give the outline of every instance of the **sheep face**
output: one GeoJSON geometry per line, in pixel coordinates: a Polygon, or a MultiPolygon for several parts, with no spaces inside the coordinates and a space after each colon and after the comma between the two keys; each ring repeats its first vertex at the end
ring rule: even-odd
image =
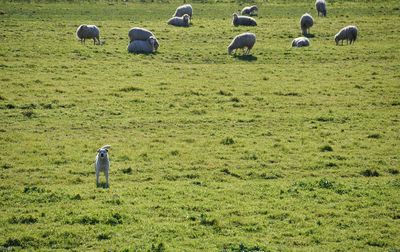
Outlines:
{"type": "Polygon", "coordinates": [[[108,149],[101,148],[97,150],[98,154],[98,157],[101,159],[107,159],[108,157],[108,149]]]}
{"type": "Polygon", "coordinates": [[[183,17],[184,22],[186,23],[190,22],[189,21],[190,16],[188,14],[184,14],[183,17]]]}

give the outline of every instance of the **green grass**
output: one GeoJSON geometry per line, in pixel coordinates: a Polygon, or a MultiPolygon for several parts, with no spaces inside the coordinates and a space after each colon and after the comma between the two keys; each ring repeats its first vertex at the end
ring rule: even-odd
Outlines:
{"type": "Polygon", "coordinates": [[[163,3],[81,2],[35,3],[1,1],[0,7],[0,143],[3,147],[0,156],[0,251],[10,247],[32,250],[60,249],[130,251],[324,251],[400,251],[400,165],[400,109],[400,4],[396,1],[328,1],[328,18],[317,18],[313,1],[277,1],[259,2],[258,26],[250,28],[231,26],[231,14],[244,6],[235,2],[194,2],[193,26],[181,29],[167,26],[166,22],[180,2],[163,3]],[[135,26],[143,26],[153,31],[161,44],[155,55],[135,55],[126,53],[128,29],[135,26]],[[110,143],[111,172],[109,189],[96,188],[93,163],[97,148],[110,143]],[[234,35],[251,30],[258,36],[250,58],[227,56],[227,47],[234,35]],[[300,36],[299,17],[309,9],[315,19],[310,48],[290,49],[292,39],[300,36]],[[104,45],[80,44],[75,37],[75,30],[82,23],[99,25],[104,45]],[[333,36],[342,26],[354,24],[360,28],[359,40],[353,46],[335,46],[333,36]]]}

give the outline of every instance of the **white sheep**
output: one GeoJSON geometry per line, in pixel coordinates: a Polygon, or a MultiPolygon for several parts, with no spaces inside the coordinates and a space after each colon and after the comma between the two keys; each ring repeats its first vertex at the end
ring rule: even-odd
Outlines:
{"type": "Polygon", "coordinates": [[[308,38],[304,37],[297,37],[299,38],[295,38],[292,42],[292,47],[302,47],[309,46],[310,44],[310,42],[308,38]]]}
{"type": "Polygon", "coordinates": [[[342,41],[342,46],[343,44],[343,40],[346,40],[348,45],[349,41],[350,41],[350,44],[354,43],[356,41],[358,33],[358,29],[356,26],[350,25],[351,26],[347,26],[341,29],[334,37],[337,46],[339,43],[339,41],[342,41]]]}
{"type": "Polygon", "coordinates": [[[168,20],[167,24],[175,26],[184,27],[189,27],[189,23],[190,17],[188,14],[185,14],[181,17],[174,17],[168,20]]]}
{"type": "Polygon", "coordinates": [[[191,5],[189,4],[184,4],[186,5],[179,6],[176,10],[173,16],[171,17],[181,17],[186,14],[189,15],[190,19],[192,19],[193,9],[191,5]]]}
{"type": "Polygon", "coordinates": [[[245,16],[240,16],[235,13],[234,12],[233,17],[232,24],[235,26],[240,26],[238,25],[247,26],[257,26],[257,23],[255,19],[251,17],[245,16]]]}
{"type": "Polygon", "coordinates": [[[95,162],[96,182],[97,187],[101,186],[100,185],[99,176],[100,176],[100,172],[104,172],[105,173],[106,181],[106,188],[110,187],[109,186],[109,175],[110,163],[108,155],[108,150],[109,150],[111,146],[109,145],[105,145],[97,150],[97,153],[95,162]]]}
{"type": "Polygon", "coordinates": [[[79,40],[84,43],[85,41],[85,39],[92,39],[94,40],[94,44],[96,44],[96,40],[98,45],[100,44],[100,38],[99,40],[100,35],[100,31],[98,27],[94,25],[89,25],[83,24],[78,27],[76,31],[76,35],[79,40]]]}
{"type": "Polygon", "coordinates": [[[254,6],[245,7],[242,9],[241,14],[244,15],[248,15],[252,16],[257,14],[254,12],[258,11],[258,7],[256,5],[252,5],[254,6]]]}
{"type": "Polygon", "coordinates": [[[154,53],[156,49],[155,48],[155,38],[152,36],[145,40],[134,40],[129,44],[127,49],[129,53],[154,53]]]}
{"type": "Polygon", "coordinates": [[[242,33],[244,34],[237,35],[232,41],[228,47],[228,54],[231,54],[233,50],[235,50],[235,54],[237,49],[242,49],[247,48],[245,52],[244,50],[244,54],[249,54],[250,51],[253,47],[256,41],[256,37],[255,34],[251,33],[242,33]]]}
{"type": "Polygon", "coordinates": [[[134,27],[130,29],[128,34],[130,41],[137,40],[145,40],[149,38],[150,36],[154,36],[154,34],[150,31],[146,29],[138,27],[134,27]]]}
{"type": "Polygon", "coordinates": [[[313,25],[314,21],[311,15],[307,13],[306,13],[301,17],[300,22],[302,33],[305,37],[308,33],[309,34],[310,29],[313,25]]]}
{"type": "Polygon", "coordinates": [[[320,16],[320,12],[322,16],[326,17],[327,10],[326,9],[326,1],[324,0],[316,0],[315,7],[316,5],[316,9],[318,13],[318,16],[320,16]]]}
{"type": "Polygon", "coordinates": [[[134,27],[130,29],[128,35],[131,43],[134,40],[141,40],[145,41],[146,40],[150,37],[154,37],[154,42],[155,50],[157,50],[159,46],[159,43],[154,34],[150,31],[146,29],[138,27],[134,27]]]}

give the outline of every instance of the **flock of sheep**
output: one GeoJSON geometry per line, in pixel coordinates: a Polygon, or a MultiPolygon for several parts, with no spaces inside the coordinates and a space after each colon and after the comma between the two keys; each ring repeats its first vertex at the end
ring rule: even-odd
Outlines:
{"type": "MultiPolygon", "coordinates": [[[[131,53],[152,53],[156,52],[159,46],[159,42],[153,33],[145,28],[135,27],[130,30],[128,34],[130,40],[127,50],[131,53]]],[[[247,32],[236,36],[228,46],[228,54],[230,54],[238,49],[243,49],[244,54],[248,54],[253,47],[256,41],[256,37],[254,33],[247,32]]],[[[189,4],[185,4],[177,8],[172,18],[168,20],[167,24],[180,27],[189,27],[193,12],[193,7],[189,4]]],[[[300,18],[300,25],[303,37],[295,38],[292,42],[292,47],[302,47],[310,45],[309,36],[310,29],[314,23],[313,17],[310,14],[306,13],[300,18]]],[[[252,17],[257,15],[258,9],[256,5],[243,8],[240,14],[234,13],[232,23],[235,26],[257,26],[256,20],[252,17]]],[[[82,43],[87,39],[93,39],[94,44],[100,44],[100,31],[98,27],[94,25],[80,25],[75,34],[82,43]]],[[[345,40],[351,44],[357,40],[358,28],[351,25],[343,28],[334,36],[335,41],[337,45],[345,40]]],[[[316,0],[315,5],[319,17],[320,15],[326,18],[327,10],[325,0],[316,0]]]]}

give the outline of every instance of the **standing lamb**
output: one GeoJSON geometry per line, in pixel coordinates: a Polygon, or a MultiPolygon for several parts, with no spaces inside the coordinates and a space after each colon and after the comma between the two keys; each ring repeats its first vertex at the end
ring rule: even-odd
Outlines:
{"type": "Polygon", "coordinates": [[[242,49],[247,48],[245,52],[244,50],[244,54],[249,54],[250,51],[253,47],[256,41],[256,37],[255,34],[251,33],[242,33],[244,34],[237,35],[232,41],[228,47],[228,54],[231,54],[233,50],[235,50],[235,54],[237,49],[242,49]]]}
{"type": "Polygon", "coordinates": [[[131,42],[135,40],[141,40],[145,41],[146,40],[150,37],[154,37],[154,44],[155,50],[157,50],[159,46],[159,43],[154,34],[150,31],[146,29],[138,27],[134,27],[130,29],[128,34],[130,41],[131,42]]]}
{"type": "Polygon", "coordinates": [[[297,37],[299,38],[295,38],[292,42],[292,47],[302,47],[309,46],[310,44],[309,40],[307,39],[309,38],[303,37],[297,37]]]}
{"type": "Polygon", "coordinates": [[[152,36],[145,40],[134,40],[129,44],[127,49],[129,53],[154,53],[156,49],[155,46],[155,41],[156,39],[152,36]]]}
{"type": "Polygon", "coordinates": [[[94,43],[95,45],[97,40],[97,44],[100,45],[100,41],[99,37],[100,35],[100,31],[98,27],[94,25],[88,25],[82,24],[84,25],[81,25],[77,28],[76,33],[77,38],[82,42],[85,43],[85,39],[93,39],[94,41],[94,43]]]}
{"type": "Polygon", "coordinates": [[[257,23],[255,19],[251,17],[245,16],[239,16],[235,13],[234,12],[233,17],[232,24],[235,26],[240,26],[238,25],[247,26],[257,26],[257,23]]]}
{"type": "Polygon", "coordinates": [[[343,44],[343,40],[346,40],[348,45],[349,41],[350,41],[350,44],[354,43],[356,41],[358,33],[358,29],[356,26],[350,25],[351,26],[347,26],[341,29],[334,37],[337,46],[339,43],[339,41],[342,41],[342,46],[343,44]]]}
{"type": "Polygon", "coordinates": [[[320,12],[323,17],[326,17],[326,11],[327,13],[326,6],[326,1],[324,0],[316,0],[315,7],[316,5],[316,9],[318,13],[318,16],[320,16],[320,12]]]}
{"type": "Polygon", "coordinates": [[[305,13],[301,18],[300,20],[300,24],[303,36],[307,36],[309,33],[310,29],[313,25],[314,21],[312,17],[312,16],[307,13],[305,13]]]}
{"type": "Polygon", "coordinates": [[[100,172],[104,172],[105,173],[106,181],[106,188],[110,187],[109,186],[109,175],[110,163],[108,155],[108,151],[111,146],[109,145],[105,145],[97,150],[97,153],[95,163],[96,183],[97,187],[101,186],[100,185],[99,176],[100,176],[100,172]]]}
{"type": "Polygon", "coordinates": [[[244,15],[254,16],[257,14],[254,12],[258,11],[258,7],[256,5],[252,5],[254,6],[245,7],[242,9],[241,14],[244,15]]]}
{"type": "Polygon", "coordinates": [[[181,17],[186,14],[189,15],[190,19],[192,19],[193,9],[191,5],[189,4],[184,4],[186,5],[179,6],[176,10],[173,16],[174,17],[181,17]]]}
{"type": "Polygon", "coordinates": [[[181,17],[174,17],[168,20],[167,24],[175,26],[184,27],[189,27],[189,23],[190,17],[188,14],[185,14],[181,17]]]}

